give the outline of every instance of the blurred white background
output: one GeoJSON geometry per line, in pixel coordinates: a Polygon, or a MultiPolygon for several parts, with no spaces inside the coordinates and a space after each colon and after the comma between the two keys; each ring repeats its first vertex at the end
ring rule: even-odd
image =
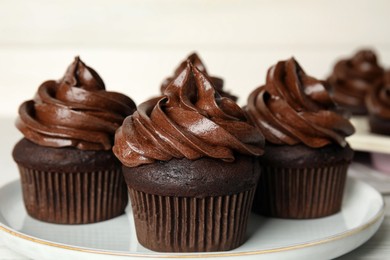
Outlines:
{"type": "Polygon", "coordinates": [[[84,62],[96,69],[104,80],[108,90],[120,91],[132,97],[138,104],[147,98],[158,93],[161,81],[172,73],[175,67],[192,51],[197,51],[205,63],[210,74],[224,78],[226,88],[240,97],[239,103],[244,104],[250,91],[263,82],[268,67],[280,60],[294,55],[308,74],[321,78],[329,74],[332,66],[338,58],[350,55],[360,47],[374,48],[377,52],[381,63],[386,67],[390,66],[390,0],[356,0],[352,1],[332,0],[311,1],[307,0],[264,0],[258,1],[246,0],[154,0],[83,0],[52,1],[46,0],[0,0],[0,117],[16,117],[19,104],[26,99],[31,99],[41,83],[46,80],[60,78],[76,55],[80,55],[84,62]]]}

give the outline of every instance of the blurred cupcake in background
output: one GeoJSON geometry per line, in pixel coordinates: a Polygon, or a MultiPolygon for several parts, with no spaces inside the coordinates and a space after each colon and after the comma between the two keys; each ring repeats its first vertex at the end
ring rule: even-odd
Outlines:
{"type": "Polygon", "coordinates": [[[339,60],[334,66],[333,71],[327,80],[331,88],[331,96],[337,104],[354,115],[367,115],[367,110],[365,100],[366,94],[373,88],[381,84],[384,71],[380,64],[374,51],[366,49],[368,50],[361,50],[356,53],[350,58],[339,60]]]}
{"type": "MultiPolygon", "coordinates": [[[[390,70],[385,72],[382,83],[375,86],[368,94],[366,98],[366,105],[368,110],[369,116],[369,121],[370,133],[377,134],[386,136],[390,136],[390,70]]],[[[379,170],[386,173],[390,174],[390,155],[381,153],[373,153],[371,154],[373,166],[379,170]]]]}

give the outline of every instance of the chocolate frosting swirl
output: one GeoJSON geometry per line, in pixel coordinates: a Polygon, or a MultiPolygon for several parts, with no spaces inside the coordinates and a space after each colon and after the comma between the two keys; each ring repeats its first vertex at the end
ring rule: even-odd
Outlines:
{"type": "Polygon", "coordinates": [[[366,103],[369,113],[379,118],[390,120],[390,70],[385,72],[383,83],[376,86],[370,91],[366,98],[366,103]]]}
{"type": "Polygon", "coordinates": [[[293,57],[286,61],[281,61],[269,69],[267,76],[266,84],[254,90],[250,95],[248,99],[248,103],[245,108],[249,117],[258,127],[263,133],[267,142],[283,145],[293,145],[301,143],[313,148],[322,147],[331,143],[337,143],[343,147],[347,145],[345,137],[354,133],[354,128],[346,118],[334,111],[335,105],[331,99],[326,89],[325,82],[316,79],[305,74],[303,70],[293,57]]]}
{"type": "Polygon", "coordinates": [[[374,52],[370,50],[361,50],[355,54],[352,58],[340,60],[334,67],[332,75],[327,79],[332,88],[332,96],[336,103],[351,110],[354,114],[366,114],[365,101],[365,96],[370,89],[380,84],[383,76],[383,69],[379,64],[378,66],[377,58],[374,52]]]}
{"type": "Polygon", "coordinates": [[[113,148],[114,153],[125,166],[134,167],[159,161],[167,161],[173,158],[185,158],[193,160],[203,157],[210,157],[230,162],[235,159],[234,152],[257,156],[263,153],[264,138],[260,132],[248,122],[243,111],[233,100],[220,96],[215,90],[209,77],[188,60],[185,68],[171,82],[164,91],[163,96],[149,100],[139,105],[136,112],[124,120],[123,124],[118,130],[115,136],[115,144],[113,148]]]}
{"type": "Polygon", "coordinates": [[[56,147],[65,147],[69,146],[84,150],[108,150],[112,147],[115,131],[121,124],[124,118],[135,110],[135,103],[128,97],[122,94],[114,92],[106,91],[103,81],[97,73],[91,68],[86,65],[77,56],[74,62],[69,66],[63,78],[58,81],[51,80],[43,83],[39,88],[34,99],[22,103],[19,109],[19,117],[16,122],[17,128],[23,133],[26,138],[35,143],[43,146],[56,147]]]}
{"type": "Polygon", "coordinates": [[[223,83],[224,85],[223,79],[216,77],[208,75],[208,73],[205,66],[200,58],[196,53],[191,53],[187,58],[187,59],[182,62],[176,69],[173,76],[168,78],[164,80],[160,88],[162,94],[163,93],[165,89],[171,81],[175,78],[185,69],[187,65],[187,61],[189,61],[197,68],[208,76],[212,82],[214,87],[217,91],[222,97],[227,97],[237,102],[238,98],[238,97],[234,95],[231,94],[223,89],[223,83]]]}

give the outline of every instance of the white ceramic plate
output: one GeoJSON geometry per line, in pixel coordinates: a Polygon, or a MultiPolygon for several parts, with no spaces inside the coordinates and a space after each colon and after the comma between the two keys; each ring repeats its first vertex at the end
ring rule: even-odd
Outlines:
{"type": "Polygon", "coordinates": [[[369,129],[368,118],[365,116],[355,116],[351,118],[351,123],[355,126],[356,132],[351,136],[346,139],[354,150],[369,152],[386,153],[390,153],[390,136],[387,136],[370,133],[369,129]]]}
{"type": "Polygon", "coordinates": [[[325,218],[309,220],[290,220],[265,218],[252,214],[250,218],[246,243],[233,251],[210,253],[191,253],[180,254],[152,252],[139,245],[136,238],[131,213],[122,216],[111,220],[95,224],[70,226],[50,224],[38,221],[28,216],[23,205],[19,181],[11,182],[0,189],[0,234],[4,244],[15,251],[35,259],[124,259],[139,259],[143,258],[154,259],[194,258],[245,259],[330,259],[344,254],[359,246],[366,241],[377,231],[384,217],[384,203],[381,195],[370,186],[360,181],[349,178],[347,184],[342,211],[335,215],[325,218]]]}

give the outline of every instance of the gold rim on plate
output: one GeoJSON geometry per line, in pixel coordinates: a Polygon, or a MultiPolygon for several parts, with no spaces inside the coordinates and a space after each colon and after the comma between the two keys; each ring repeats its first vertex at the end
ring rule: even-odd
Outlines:
{"type": "Polygon", "coordinates": [[[196,258],[231,257],[240,256],[257,255],[280,252],[310,247],[335,241],[348,237],[367,229],[377,223],[385,214],[385,203],[382,196],[382,206],[376,215],[369,221],[363,225],[353,229],[322,239],[305,243],[283,247],[276,248],[241,252],[230,252],[232,251],[213,253],[193,253],[189,254],[182,253],[168,254],[170,253],[148,254],[143,254],[126,252],[116,251],[108,251],[96,249],[90,249],[81,247],[66,245],[60,243],[52,242],[30,236],[9,228],[2,223],[0,223],[0,230],[5,232],[12,236],[43,245],[79,252],[115,256],[139,257],[146,258],[196,258]]]}

